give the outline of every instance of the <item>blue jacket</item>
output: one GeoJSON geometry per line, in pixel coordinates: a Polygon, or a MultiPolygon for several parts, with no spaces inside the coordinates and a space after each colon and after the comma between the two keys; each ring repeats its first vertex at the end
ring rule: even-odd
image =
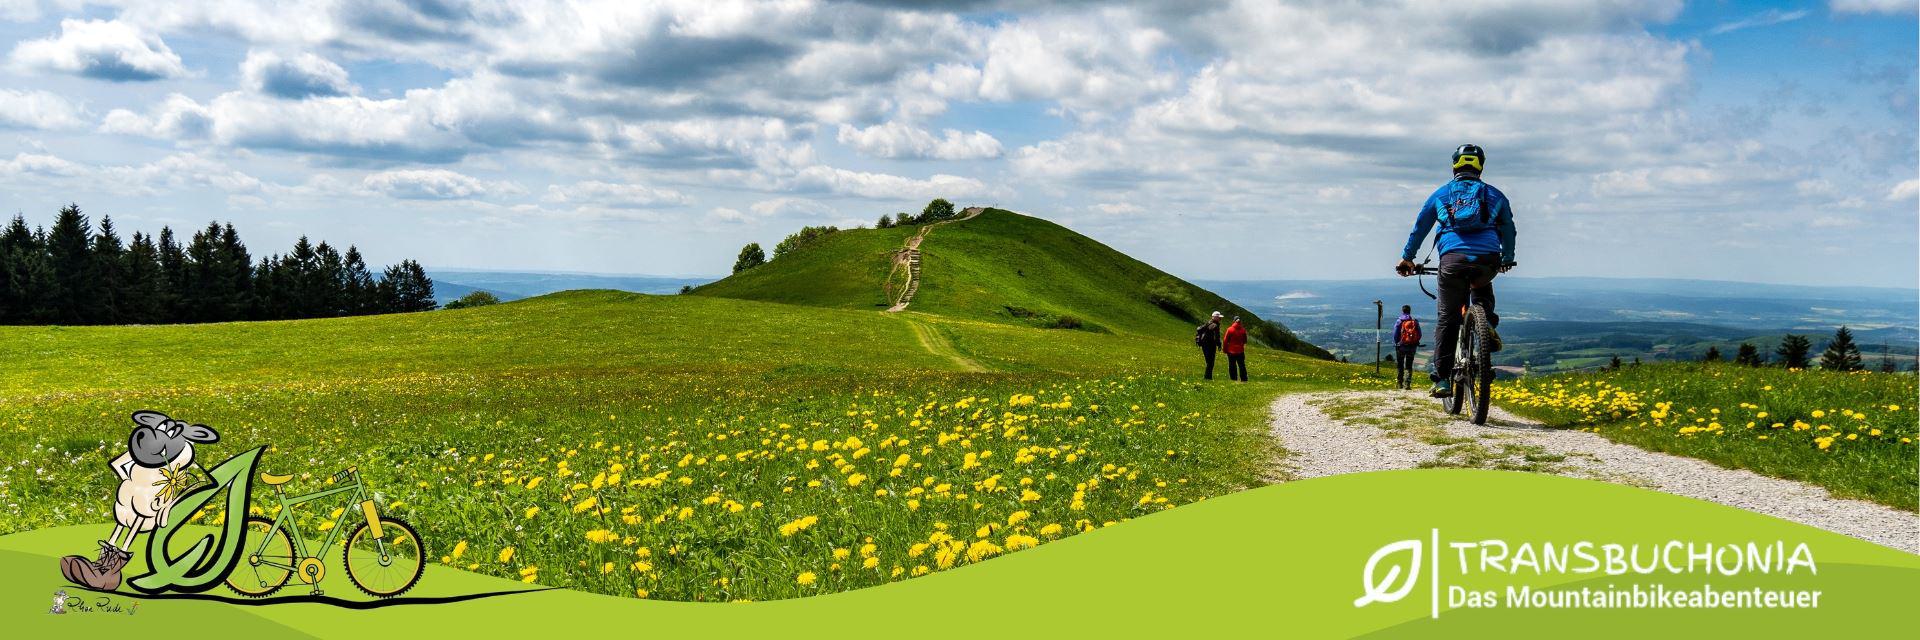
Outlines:
{"type": "MultiPolygon", "coordinates": [[[[1495,217],[1493,227],[1460,233],[1443,229],[1435,239],[1440,255],[1456,252],[1480,254],[1500,254],[1502,264],[1514,263],[1515,229],[1509,200],[1497,188],[1483,182],[1483,205],[1491,207],[1495,217]]],[[[1414,259],[1420,246],[1437,221],[1437,204],[1441,196],[1449,190],[1450,182],[1436,190],[1425,202],[1418,215],[1413,229],[1403,250],[1402,258],[1410,261],[1414,259]]],[[[1473,178],[1458,178],[1454,181],[1477,180],[1473,178]]]]}

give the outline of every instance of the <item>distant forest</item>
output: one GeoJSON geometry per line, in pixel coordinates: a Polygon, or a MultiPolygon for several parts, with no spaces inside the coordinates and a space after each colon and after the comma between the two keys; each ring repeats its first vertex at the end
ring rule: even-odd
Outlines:
{"type": "Polygon", "coordinates": [[[124,243],[107,216],[95,228],[76,204],[61,208],[50,228],[29,228],[24,216],[16,215],[0,236],[0,324],[54,324],[75,325],[187,323],[314,318],[432,310],[436,307],[432,283],[418,263],[409,259],[386,268],[379,277],[370,272],[357,249],[350,245],[343,254],[325,241],[313,244],[303,235],[289,252],[253,259],[231,223],[211,222],[182,245],[170,228],[163,228],[157,237],[137,232],[124,243]]]}

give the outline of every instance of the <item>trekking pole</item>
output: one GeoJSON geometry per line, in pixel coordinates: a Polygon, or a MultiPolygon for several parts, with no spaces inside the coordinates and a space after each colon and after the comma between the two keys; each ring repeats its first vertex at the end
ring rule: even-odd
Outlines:
{"type": "Polygon", "coordinates": [[[1377,377],[1380,373],[1380,365],[1382,357],[1382,345],[1381,334],[1383,319],[1383,304],[1381,300],[1375,300],[1376,310],[1376,343],[1375,374],[1377,377]]]}

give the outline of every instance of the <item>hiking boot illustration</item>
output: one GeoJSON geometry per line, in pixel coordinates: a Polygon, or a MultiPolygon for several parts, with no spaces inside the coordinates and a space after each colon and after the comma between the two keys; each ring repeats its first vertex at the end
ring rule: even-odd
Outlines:
{"type": "Polygon", "coordinates": [[[121,571],[132,557],[132,553],[117,548],[105,541],[100,541],[101,546],[99,559],[89,562],[83,556],[73,555],[62,558],[61,563],[63,576],[75,583],[93,589],[107,591],[115,590],[121,583],[121,571]]]}

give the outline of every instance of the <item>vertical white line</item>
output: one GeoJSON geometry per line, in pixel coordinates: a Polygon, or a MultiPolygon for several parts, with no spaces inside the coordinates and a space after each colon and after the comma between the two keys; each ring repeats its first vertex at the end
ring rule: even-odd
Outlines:
{"type": "Polygon", "coordinates": [[[1431,569],[1431,619],[1437,619],[1440,614],[1440,595],[1441,587],[1439,582],[1440,570],[1440,550],[1438,529],[1433,527],[1431,535],[1431,543],[1429,547],[1429,558],[1431,569]]]}

